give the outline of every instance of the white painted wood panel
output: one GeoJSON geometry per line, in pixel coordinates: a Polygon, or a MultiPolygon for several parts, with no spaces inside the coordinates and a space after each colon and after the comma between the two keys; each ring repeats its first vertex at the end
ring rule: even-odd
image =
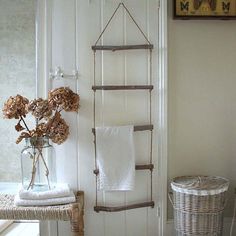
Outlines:
{"type": "MultiPolygon", "coordinates": [[[[76,68],[76,59],[75,28],[75,0],[63,1],[65,0],[54,0],[52,4],[52,69],[58,66],[62,67],[63,72],[67,74],[73,74],[73,72],[76,68]]],[[[58,159],[57,166],[58,174],[57,172],[58,181],[61,182],[65,181],[69,183],[71,187],[75,189],[78,187],[77,180],[77,115],[74,113],[63,113],[63,116],[68,123],[70,127],[70,134],[68,140],[64,144],[60,145],[55,145],[58,159]]],[[[71,79],[65,78],[51,81],[52,85],[52,89],[61,86],[69,86],[72,90],[77,91],[77,82],[75,79],[71,79]]]]}
{"type": "MultiPolygon", "coordinates": [[[[79,171],[78,175],[80,188],[85,190],[86,197],[85,208],[85,229],[86,235],[91,236],[95,235],[102,236],[118,235],[137,236],[151,236],[158,235],[158,227],[157,209],[150,209],[146,208],[116,213],[97,213],[92,210],[95,202],[95,178],[92,172],[94,168],[94,157],[93,136],[91,132],[93,125],[93,94],[91,87],[93,84],[93,54],[91,47],[94,43],[119,2],[115,0],[89,0],[91,1],[77,0],[77,47],[79,75],[79,90],[81,97],[81,109],[79,115],[79,145],[78,149],[79,153],[79,171]]],[[[125,91],[107,92],[96,91],[97,107],[97,125],[114,125],[137,124],[144,124],[148,123],[148,113],[149,109],[148,100],[148,93],[145,91],[125,91]]],[[[146,51],[101,52],[97,51],[96,56],[96,66],[97,84],[147,84],[150,78],[148,72],[149,59],[146,51]]],[[[158,3],[154,0],[128,0],[124,2],[145,33],[146,33],[155,47],[153,54],[153,83],[157,91],[157,68],[158,7],[158,3]]],[[[115,18],[102,40],[103,44],[128,44],[145,43],[144,39],[123,9],[121,8],[115,18]]],[[[107,205],[125,204],[143,201],[147,200],[150,196],[150,186],[149,175],[146,171],[136,172],[136,187],[134,192],[124,193],[99,193],[99,203],[107,205]]],[[[135,141],[137,149],[137,163],[148,163],[149,151],[150,140],[148,132],[135,133],[135,141]]],[[[157,169],[154,170],[154,193],[156,204],[158,204],[156,190],[157,192],[157,169]]],[[[154,134],[154,145],[157,146],[156,132],[157,128],[157,109],[155,109],[154,120],[155,131],[154,134]]],[[[157,93],[154,91],[153,102],[153,107],[157,106],[157,93]]],[[[154,162],[157,165],[157,147],[154,147],[154,162]]]]}
{"type": "MultiPolygon", "coordinates": [[[[52,0],[52,64],[52,71],[55,67],[60,66],[64,73],[71,75],[76,68],[76,41],[75,37],[76,33],[76,0],[52,0]]],[[[70,128],[70,134],[66,142],[61,145],[55,145],[57,161],[57,182],[67,182],[72,189],[78,189],[78,153],[77,149],[78,135],[78,128],[77,113],[65,113],[62,114],[70,128]]],[[[62,86],[69,86],[73,91],[77,91],[77,83],[76,79],[63,78],[51,81],[51,87],[56,88],[62,86]]],[[[70,230],[70,222],[58,222],[58,236],[64,236],[69,234],[70,230]]]]}
{"type": "MultiPolygon", "coordinates": [[[[93,174],[94,164],[94,157],[93,136],[91,130],[93,126],[93,93],[91,89],[93,82],[93,53],[91,49],[104,26],[118,4],[119,0],[52,0],[52,69],[56,66],[60,66],[66,74],[71,74],[74,69],[79,68],[79,80],[77,89],[77,82],[72,80],[62,80],[53,82],[51,87],[70,86],[75,92],[78,88],[81,98],[81,107],[78,122],[76,114],[65,114],[66,120],[70,124],[71,132],[69,140],[62,146],[57,146],[58,170],[58,180],[68,182],[74,188],[79,188],[85,191],[85,236],[109,236],[114,235],[125,236],[151,236],[158,235],[158,224],[157,209],[144,208],[116,213],[97,213],[93,211],[95,200],[95,178],[93,174]]],[[[148,124],[149,99],[147,91],[127,91],[105,92],[97,91],[97,125],[148,124]]],[[[141,50],[131,51],[113,52],[97,52],[96,58],[97,84],[145,84],[149,82],[150,78],[148,71],[149,61],[148,52],[141,50]]],[[[126,0],[124,2],[145,33],[154,45],[153,56],[153,83],[155,87],[153,94],[153,121],[155,129],[154,134],[154,148],[153,159],[156,167],[153,178],[154,194],[154,200],[158,206],[157,194],[158,190],[157,182],[158,177],[157,168],[158,164],[157,143],[158,116],[157,111],[158,98],[157,94],[158,84],[158,68],[157,63],[158,41],[158,0],[126,0]]],[[[103,43],[114,44],[132,44],[145,43],[145,41],[125,11],[121,8],[118,13],[107,33],[102,39],[103,43]]],[[[106,205],[129,204],[147,200],[150,196],[150,189],[149,172],[139,170],[136,174],[136,186],[135,191],[127,193],[99,193],[99,202],[106,205]]],[[[150,140],[148,132],[135,133],[135,141],[137,156],[137,163],[143,164],[148,162],[150,140]]],[[[58,230],[58,236],[69,235],[69,223],[59,223],[58,230]]]]}
{"type": "MultiPolygon", "coordinates": [[[[79,77],[79,90],[81,98],[81,106],[79,116],[79,167],[78,175],[80,188],[85,191],[85,214],[84,218],[85,222],[85,235],[92,236],[92,235],[105,236],[105,222],[104,213],[94,213],[93,209],[95,198],[95,178],[93,172],[94,167],[93,136],[91,129],[93,126],[93,109],[92,102],[93,94],[91,89],[93,78],[93,54],[90,46],[95,43],[96,37],[100,32],[101,19],[100,14],[101,5],[100,1],[82,1],[77,1],[77,41],[79,77]]],[[[98,71],[98,75],[102,73],[99,65],[98,71]]],[[[102,194],[99,194],[99,199],[102,199],[102,194]]]]}
{"type": "Polygon", "coordinates": [[[52,3],[52,43],[52,66],[61,66],[68,73],[75,69],[75,11],[75,0],[53,0],[52,3]]]}

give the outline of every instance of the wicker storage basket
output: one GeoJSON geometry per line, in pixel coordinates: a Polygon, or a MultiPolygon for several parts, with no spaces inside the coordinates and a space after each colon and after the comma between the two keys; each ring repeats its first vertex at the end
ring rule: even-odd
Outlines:
{"type": "Polygon", "coordinates": [[[173,205],[174,209],[174,217],[176,233],[177,236],[184,236],[188,235],[201,236],[218,236],[222,235],[223,223],[223,211],[225,206],[226,200],[226,193],[228,189],[229,183],[227,179],[221,177],[205,176],[182,176],[174,179],[171,183],[171,187],[173,191],[173,195],[170,199],[173,205]]]}

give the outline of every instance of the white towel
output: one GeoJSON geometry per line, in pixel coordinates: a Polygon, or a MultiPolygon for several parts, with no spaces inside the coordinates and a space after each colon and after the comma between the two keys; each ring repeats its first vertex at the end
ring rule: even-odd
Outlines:
{"type": "Polygon", "coordinates": [[[20,199],[38,200],[43,199],[57,198],[62,197],[66,197],[70,195],[70,189],[68,185],[69,184],[58,183],[53,189],[45,191],[39,192],[34,191],[30,190],[26,190],[22,188],[22,185],[19,186],[19,195],[20,199]]]}
{"type": "Polygon", "coordinates": [[[99,182],[99,190],[110,191],[116,190],[123,191],[133,190],[134,186],[135,172],[135,157],[133,135],[133,126],[119,126],[115,127],[96,127],[97,161],[99,170],[99,174],[98,178],[99,182]]]}
{"type": "Polygon", "coordinates": [[[18,206],[38,206],[57,205],[71,203],[75,202],[76,200],[74,193],[71,191],[69,196],[66,197],[46,199],[36,200],[32,200],[20,199],[19,194],[16,195],[14,201],[15,205],[18,206]]]}

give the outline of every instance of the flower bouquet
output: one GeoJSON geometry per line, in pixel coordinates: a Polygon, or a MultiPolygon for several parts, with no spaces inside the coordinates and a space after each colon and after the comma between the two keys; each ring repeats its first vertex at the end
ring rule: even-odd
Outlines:
{"type": "Polygon", "coordinates": [[[32,148],[27,150],[26,154],[30,157],[32,165],[29,181],[27,183],[27,190],[34,188],[37,176],[37,171],[40,172],[39,167],[41,162],[45,169],[45,174],[47,181],[48,188],[50,189],[50,171],[45,156],[44,147],[52,146],[48,143],[48,139],[57,144],[62,144],[68,138],[69,132],[69,127],[64,119],[62,118],[61,111],[70,112],[78,112],[80,99],[79,95],[75,93],[67,87],[61,87],[53,90],[48,93],[48,99],[44,99],[40,98],[30,101],[26,98],[20,95],[12,96],[4,103],[3,112],[4,118],[11,119],[17,119],[18,121],[15,127],[16,131],[21,133],[15,142],[18,144],[25,138],[27,145],[32,148]],[[36,121],[36,126],[32,129],[29,128],[25,119],[28,114],[32,114],[36,121]]]}

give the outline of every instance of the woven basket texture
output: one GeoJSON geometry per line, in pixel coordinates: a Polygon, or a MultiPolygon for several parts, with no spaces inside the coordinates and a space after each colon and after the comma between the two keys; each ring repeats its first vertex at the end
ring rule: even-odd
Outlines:
{"type": "Polygon", "coordinates": [[[30,207],[18,207],[14,206],[14,196],[12,195],[7,195],[1,194],[0,197],[0,219],[14,219],[31,220],[35,220],[33,219],[40,220],[70,220],[71,216],[71,204],[60,205],[54,206],[30,207]]]}
{"type": "Polygon", "coordinates": [[[195,195],[177,191],[173,191],[173,197],[174,217],[176,233],[176,236],[221,236],[223,229],[223,212],[225,207],[226,201],[226,196],[227,192],[225,191],[221,193],[213,195],[195,195]]]}

